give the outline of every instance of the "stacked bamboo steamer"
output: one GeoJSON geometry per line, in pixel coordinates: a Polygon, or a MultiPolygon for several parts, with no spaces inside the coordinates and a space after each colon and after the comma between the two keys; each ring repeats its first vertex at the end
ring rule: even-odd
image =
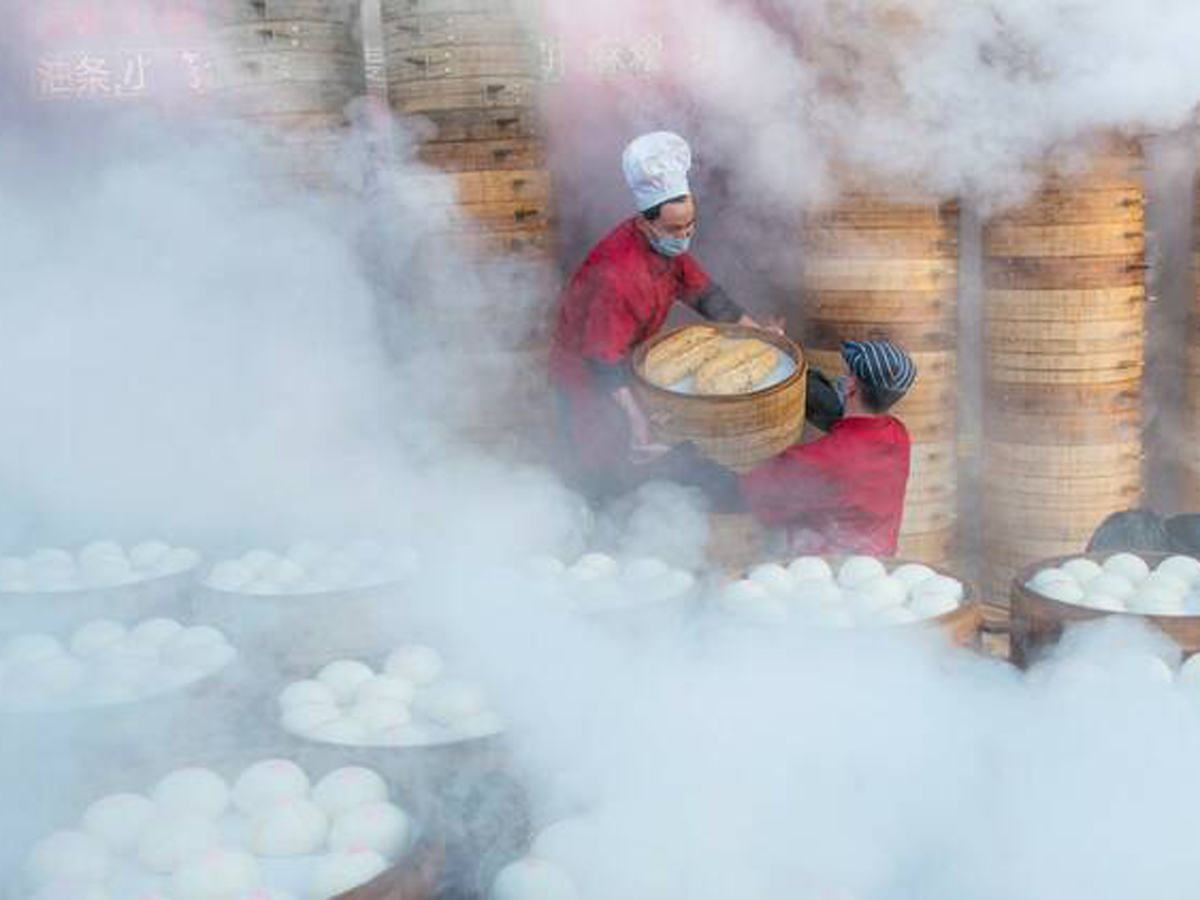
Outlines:
{"type": "Polygon", "coordinates": [[[985,332],[985,397],[983,506],[986,565],[985,599],[1000,607],[1006,604],[1011,580],[1019,569],[1039,559],[1083,550],[1095,528],[1111,513],[1139,505],[1142,484],[1141,392],[1144,362],[1145,250],[1143,159],[1137,143],[1114,140],[1090,149],[1084,163],[1055,167],[1040,191],[1026,204],[992,219],[984,228],[985,332]]]}
{"type": "Polygon", "coordinates": [[[456,352],[473,354],[459,368],[469,371],[488,369],[495,376],[477,381],[488,388],[473,414],[464,416],[459,428],[467,439],[491,451],[513,449],[512,455],[542,460],[549,449],[553,404],[545,376],[551,302],[557,285],[551,191],[541,111],[543,81],[541,41],[531,13],[510,0],[382,0],[382,22],[388,96],[391,107],[412,125],[420,141],[416,152],[431,174],[406,176],[404,185],[446,205],[444,221],[426,236],[440,249],[469,262],[486,295],[496,300],[485,309],[462,310],[433,298],[443,326],[457,334],[456,352]],[[513,334],[511,319],[523,318],[525,327],[513,334]],[[433,190],[420,182],[432,179],[439,187],[433,190]]]}
{"type": "Polygon", "coordinates": [[[958,207],[924,198],[903,198],[867,193],[844,194],[837,206],[808,217],[805,227],[805,350],[813,367],[832,375],[846,372],[839,350],[842,341],[888,339],[910,352],[919,372],[914,386],[892,412],[906,424],[913,442],[912,460],[898,555],[946,567],[953,554],[957,512],[956,393],[957,351],[958,207]]]}
{"type": "MultiPolygon", "coordinates": [[[[1190,512],[1200,510],[1200,449],[1194,441],[1194,436],[1200,433],[1200,226],[1194,229],[1193,271],[1195,299],[1192,309],[1186,348],[1185,391],[1186,405],[1180,426],[1182,431],[1171,441],[1172,451],[1178,453],[1182,462],[1182,480],[1179,498],[1179,509],[1190,512]]],[[[1195,221],[1200,224],[1200,179],[1195,186],[1195,221]]]]}
{"type": "Polygon", "coordinates": [[[218,113],[262,127],[271,155],[284,173],[304,185],[322,188],[340,188],[336,161],[347,121],[347,107],[365,91],[365,69],[358,31],[361,0],[250,0],[213,4],[210,33],[212,41],[211,97],[218,113]]]}
{"type": "Polygon", "coordinates": [[[389,100],[396,113],[425,120],[418,156],[431,167],[451,176],[462,214],[461,244],[479,257],[552,252],[551,195],[540,112],[542,73],[541,44],[526,12],[507,0],[383,0],[383,36],[389,100]]]}

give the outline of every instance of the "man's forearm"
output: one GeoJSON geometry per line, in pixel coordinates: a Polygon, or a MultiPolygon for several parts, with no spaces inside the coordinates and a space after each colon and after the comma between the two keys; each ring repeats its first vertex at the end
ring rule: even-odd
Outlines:
{"type": "Polygon", "coordinates": [[[739,323],[747,317],[743,308],[739,305],[719,285],[713,284],[697,298],[695,305],[696,310],[707,319],[718,322],[739,323]]]}

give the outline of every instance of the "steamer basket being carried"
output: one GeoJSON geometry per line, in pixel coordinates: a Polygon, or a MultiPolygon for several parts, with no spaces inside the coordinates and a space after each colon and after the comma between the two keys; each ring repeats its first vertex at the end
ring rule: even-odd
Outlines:
{"type": "Polygon", "coordinates": [[[1066,627],[1107,617],[1145,620],[1160,630],[1180,646],[1187,657],[1200,652],[1200,615],[1151,615],[1129,612],[1114,612],[1063,602],[1046,597],[1027,586],[1031,578],[1043,569],[1055,567],[1073,559],[1086,558],[1101,564],[1118,552],[1131,552],[1145,560],[1152,568],[1172,554],[1134,551],[1114,551],[1101,553],[1081,553],[1052,557],[1027,566],[1018,572],[1011,585],[1011,618],[1013,661],[1023,667],[1036,661],[1037,657],[1058,643],[1066,627]]]}
{"type": "Polygon", "coordinates": [[[736,325],[708,323],[726,338],[744,339],[751,338],[771,344],[791,357],[796,369],[783,381],[770,387],[741,395],[709,396],[682,393],[655,386],[641,374],[647,354],[658,344],[683,329],[662,332],[641,345],[633,353],[633,389],[639,402],[651,421],[657,438],[667,444],[693,443],[707,457],[738,472],[744,472],[782,452],[799,440],[805,417],[807,366],[803,351],[784,335],[736,325]]]}

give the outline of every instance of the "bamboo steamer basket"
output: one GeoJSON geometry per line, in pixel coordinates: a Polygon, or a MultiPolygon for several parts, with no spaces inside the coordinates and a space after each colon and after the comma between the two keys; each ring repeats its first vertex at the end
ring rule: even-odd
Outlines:
{"type": "Polygon", "coordinates": [[[799,440],[804,425],[806,394],[807,362],[799,347],[783,335],[737,325],[713,324],[725,338],[752,338],[773,345],[795,361],[795,371],[782,382],[766,389],[739,395],[711,396],[684,394],[658,387],[644,378],[642,371],[647,352],[682,329],[661,332],[636,348],[632,356],[633,389],[638,401],[649,417],[656,435],[667,444],[691,442],[707,457],[738,472],[744,472],[784,451],[799,440]]]}
{"type": "MultiPolygon", "coordinates": [[[[412,844],[388,871],[366,884],[338,895],[330,900],[432,900],[439,896],[447,878],[448,857],[464,837],[454,833],[455,822],[446,820],[444,805],[438,799],[407,793],[401,785],[391,783],[393,801],[397,802],[413,817],[415,833],[412,844]]],[[[210,748],[200,745],[178,749],[167,762],[163,753],[155,754],[133,766],[123,768],[108,766],[95,772],[96,778],[87,791],[79,790],[69,811],[65,810],[60,815],[78,818],[86,804],[107,793],[130,792],[147,793],[156,782],[176,768],[201,767],[215,771],[231,784],[246,766],[261,760],[279,758],[294,758],[290,747],[259,736],[254,741],[227,748],[210,748]]],[[[297,760],[313,783],[344,763],[331,759],[326,762],[297,760]]]]}
{"type": "Polygon", "coordinates": [[[805,293],[805,313],[814,323],[835,322],[846,324],[874,326],[891,328],[908,326],[951,325],[957,320],[957,300],[954,291],[936,290],[921,291],[911,290],[842,291],[836,290],[826,291],[812,290],[805,293]]]}
{"type": "Polygon", "coordinates": [[[1144,227],[1140,221],[1110,223],[1032,224],[1032,215],[1027,213],[1027,218],[1017,222],[999,221],[985,227],[983,238],[992,257],[1079,258],[1125,256],[1138,256],[1146,250],[1144,227]]]}
{"type": "Polygon", "coordinates": [[[929,501],[914,500],[906,495],[901,527],[901,533],[919,533],[944,531],[952,526],[956,518],[957,510],[956,498],[952,496],[946,499],[929,501]]]}
{"type": "Polygon", "coordinates": [[[1145,287],[1141,284],[1108,288],[1041,290],[1020,290],[990,289],[985,292],[985,321],[989,323],[996,321],[1085,323],[1107,321],[1142,321],[1146,299],[1145,287]]]}
{"type": "Polygon", "coordinates": [[[989,465],[1004,466],[1007,471],[1028,472],[1031,476],[1052,479],[1078,477],[1082,474],[1106,472],[1117,466],[1123,471],[1131,467],[1140,468],[1144,453],[1140,439],[1130,439],[1123,442],[1088,444],[1041,445],[1022,442],[989,441],[985,447],[989,465]]]}
{"type": "Polygon", "coordinates": [[[1034,320],[1012,321],[990,319],[985,326],[988,345],[1003,353],[1022,353],[1034,357],[1030,362],[1030,368],[1045,368],[1038,358],[1042,354],[1058,357],[1091,356],[1115,352],[1136,354],[1136,358],[1141,359],[1144,342],[1144,329],[1141,317],[1124,320],[1091,322],[1034,320]]]}
{"type": "Polygon", "coordinates": [[[270,54],[275,53],[287,54],[297,52],[306,54],[357,55],[347,22],[325,17],[315,20],[298,19],[289,16],[277,19],[256,19],[251,22],[223,25],[218,32],[220,50],[226,53],[270,54]]]}
{"type": "Polygon", "coordinates": [[[349,25],[359,21],[359,4],[351,0],[254,0],[250,3],[243,0],[218,0],[208,5],[208,18],[214,24],[242,24],[250,22],[294,20],[308,22],[335,22],[349,25]]]}
{"type": "Polygon", "coordinates": [[[845,195],[842,202],[819,211],[814,218],[821,225],[829,227],[849,227],[859,231],[873,229],[914,229],[957,230],[959,209],[955,203],[938,203],[916,200],[907,202],[891,197],[867,193],[852,193],[845,195]]]}
{"type": "MultiPolygon", "coordinates": [[[[931,629],[939,631],[953,644],[960,647],[974,647],[978,644],[981,613],[977,592],[971,582],[954,574],[950,568],[939,563],[917,558],[898,557],[886,559],[886,565],[889,572],[902,565],[917,562],[928,566],[941,575],[951,577],[960,582],[963,588],[963,598],[958,608],[942,615],[910,624],[895,625],[878,628],[862,629],[864,633],[916,633],[931,629]]],[[[825,556],[825,560],[836,573],[838,566],[848,557],[842,556],[825,556]]],[[[734,577],[742,578],[747,577],[749,566],[732,573],[734,577]]]]}
{"type": "Polygon", "coordinates": [[[543,170],[529,170],[508,170],[411,175],[405,175],[399,183],[402,189],[407,188],[419,193],[433,193],[448,186],[452,188],[455,197],[459,203],[469,206],[509,204],[528,202],[546,204],[551,198],[550,174],[543,170]]]}
{"type": "Polygon", "coordinates": [[[389,47],[389,75],[398,83],[416,82],[432,80],[447,82],[454,79],[467,79],[509,77],[537,78],[541,70],[541,56],[539,48],[529,42],[491,45],[460,45],[418,48],[389,47]]]}
{"type": "Polygon", "coordinates": [[[1144,288],[1145,274],[1148,267],[1143,260],[1131,257],[1094,258],[1020,257],[997,257],[987,256],[983,263],[985,283],[989,290],[1073,291],[1086,290],[1113,290],[1123,288],[1144,288]]]}
{"type": "Polygon", "coordinates": [[[493,11],[473,11],[456,13],[432,13],[420,15],[401,14],[388,18],[383,25],[384,44],[390,49],[401,49],[474,45],[496,46],[530,44],[531,38],[528,28],[511,17],[500,15],[493,11]]]}
{"type": "Polygon", "coordinates": [[[17,891],[10,896],[30,896],[34,892],[9,882],[21,873],[28,848],[51,831],[78,819],[86,805],[109,791],[127,789],[121,780],[144,766],[219,737],[232,720],[241,720],[254,709],[253,680],[248,678],[242,662],[236,660],[223,670],[180,690],[130,703],[75,710],[53,710],[0,713],[0,751],[6,763],[0,770],[0,789],[7,802],[23,810],[19,820],[9,816],[5,843],[0,852],[0,895],[6,896],[5,887],[17,891]]]}
{"type": "Polygon", "coordinates": [[[1117,410],[1088,418],[1084,416],[1067,414],[1060,419],[1054,417],[1053,412],[1040,413],[1029,411],[1010,412],[1002,409],[990,413],[985,420],[985,435],[990,439],[1016,442],[1028,437],[1028,444],[1036,446],[1055,444],[1063,445],[1101,443],[1120,443],[1138,438],[1141,432],[1141,409],[1117,410]]]}
{"type": "Polygon", "coordinates": [[[432,110],[422,114],[419,120],[427,124],[432,133],[422,134],[425,143],[441,142],[525,139],[537,138],[543,133],[544,127],[537,109],[527,107],[492,107],[479,109],[432,110]]]}
{"type": "Polygon", "coordinates": [[[835,227],[823,222],[805,229],[802,244],[807,256],[841,259],[877,259],[938,258],[956,260],[958,255],[957,232],[938,226],[922,228],[885,228],[863,229],[852,226],[835,227]]]}
{"type": "Polygon", "coordinates": [[[434,16],[452,14],[486,13],[496,15],[528,14],[536,10],[527,0],[384,0],[383,8],[385,16],[389,17],[406,15],[423,16],[434,16]]]}
{"type": "Polygon", "coordinates": [[[135,622],[154,617],[178,618],[187,616],[190,606],[190,594],[195,588],[199,565],[187,571],[168,576],[106,588],[65,591],[21,592],[0,592],[0,640],[22,633],[35,632],[66,633],[81,625],[99,618],[109,618],[127,622],[135,622]]]}
{"type": "Polygon", "coordinates": [[[807,259],[804,264],[804,279],[806,288],[815,291],[834,291],[861,292],[897,290],[953,292],[957,290],[957,260],[946,258],[914,259],[901,259],[821,258],[807,259]]]}
{"type": "Polygon", "coordinates": [[[1060,225],[1079,224],[1089,225],[1110,224],[1142,224],[1145,220],[1146,200],[1141,185],[1096,189],[1042,190],[1020,207],[1003,214],[1005,226],[1017,224],[1045,225],[1056,224],[1060,225]]]}
{"type": "Polygon", "coordinates": [[[723,513],[713,512],[708,514],[709,535],[706,556],[710,564],[716,568],[731,573],[745,571],[764,557],[767,536],[754,515],[750,513],[723,513]]]}
{"type": "MultiPolygon", "coordinates": [[[[1036,661],[1039,656],[1058,643],[1066,626],[1108,617],[1142,618],[1157,628],[1179,645],[1188,658],[1200,651],[1200,616],[1150,616],[1131,613],[1102,611],[1060,602],[1043,596],[1026,586],[1029,580],[1041,569],[1057,566],[1073,558],[1085,557],[1101,563],[1114,553],[1058,555],[1026,566],[1016,575],[1011,585],[1013,659],[1018,665],[1025,666],[1036,661]]],[[[1169,554],[1136,552],[1153,567],[1169,554]]]]}
{"type": "Polygon", "coordinates": [[[941,565],[953,559],[956,551],[956,529],[952,526],[939,531],[915,533],[901,533],[898,538],[897,557],[924,561],[928,564],[941,565]]]}
{"type": "Polygon", "coordinates": [[[418,114],[432,111],[534,105],[540,100],[541,78],[529,75],[500,75],[457,76],[440,79],[424,79],[409,81],[389,80],[389,99],[394,109],[403,114],[418,114]]]}
{"type": "Polygon", "coordinates": [[[423,144],[418,151],[418,157],[422,162],[445,171],[462,172],[485,170],[528,170],[546,167],[546,147],[541,141],[522,139],[500,139],[496,140],[435,142],[423,144]]]}
{"type": "Polygon", "coordinates": [[[548,200],[529,199],[513,202],[479,203],[481,204],[461,203],[458,208],[459,212],[473,223],[490,230],[519,229],[546,229],[552,224],[553,210],[548,200]]]}

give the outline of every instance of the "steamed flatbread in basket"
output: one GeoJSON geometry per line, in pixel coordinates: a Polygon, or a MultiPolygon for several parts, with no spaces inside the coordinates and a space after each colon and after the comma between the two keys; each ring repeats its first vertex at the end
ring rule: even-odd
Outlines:
{"type": "Polygon", "coordinates": [[[643,374],[653,385],[680,393],[716,396],[747,394],[783,382],[795,369],[795,363],[788,355],[769,343],[752,338],[725,338],[712,326],[697,325],[686,328],[656,345],[647,355],[643,365],[643,374]]]}

